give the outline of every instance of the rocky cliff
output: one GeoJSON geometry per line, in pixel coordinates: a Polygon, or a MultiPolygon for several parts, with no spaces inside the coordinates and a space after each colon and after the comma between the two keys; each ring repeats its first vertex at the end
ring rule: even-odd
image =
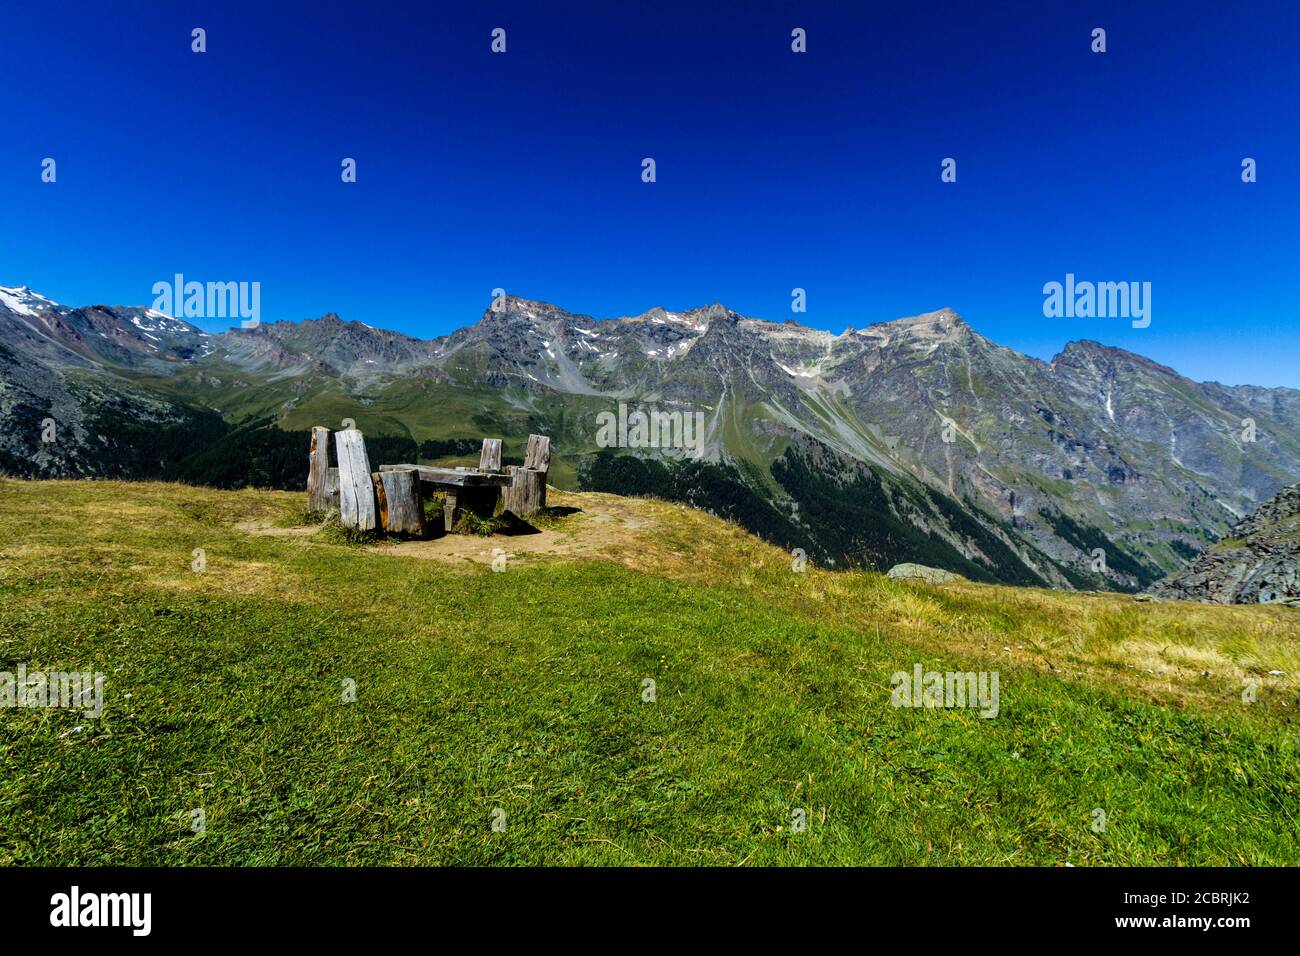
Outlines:
{"type": "Polygon", "coordinates": [[[1204,551],[1186,571],[1172,576],[1152,587],[1151,592],[1164,597],[1213,603],[1284,603],[1300,606],[1300,482],[1284,489],[1275,497],[1233,527],[1229,535],[1204,551]]]}

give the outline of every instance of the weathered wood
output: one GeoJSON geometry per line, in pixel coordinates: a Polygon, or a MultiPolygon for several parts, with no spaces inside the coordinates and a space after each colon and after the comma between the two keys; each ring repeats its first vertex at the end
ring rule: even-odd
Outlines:
{"type": "Polygon", "coordinates": [[[381,478],[382,472],[372,472],[371,477],[375,492],[377,516],[377,527],[386,529],[388,519],[387,515],[388,509],[386,493],[381,478]]]}
{"type": "Polygon", "coordinates": [[[505,492],[505,508],[518,517],[526,517],[544,509],[546,505],[546,492],[550,455],[550,438],[542,435],[529,435],[523,468],[513,467],[507,469],[511,477],[511,483],[505,492]]]}
{"type": "MultiPolygon", "coordinates": [[[[411,472],[418,478],[420,483],[427,483],[430,487],[426,490],[444,492],[446,496],[443,518],[445,531],[451,532],[463,511],[467,509],[485,518],[490,517],[500,496],[498,489],[508,486],[512,479],[506,472],[491,473],[476,469],[452,468],[406,464],[380,465],[380,476],[392,472],[411,472]]],[[[484,458],[491,459],[487,448],[488,442],[497,442],[497,460],[499,464],[500,440],[491,439],[485,441],[484,458]]]]}
{"type": "Polygon", "coordinates": [[[496,486],[463,487],[449,486],[446,490],[446,502],[444,506],[444,530],[450,533],[461,516],[468,510],[484,520],[493,516],[500,493],[496,486]]]}
{"type": "Polygon", "coordinates": [[[354,428],[336,432],[335,441],[339,472],[340,504],[340,522],[343,526],[363,530],[373,530],[377,527],[376,498],[369,462],[362,433],[354,428]]]}
{"type": "Polygon", "coordinates": [[[479,470],[487,472],[500,472],[502,459],[502,439],[483,439],[479,466],[479,470]]]}
{"type": "Polygon", "coordinates": [[[414,469],[395,471],[383,471],[375,473],[376,489],[381,506],[382,525],[385,531],[396,534],[424,535],[426,531],[423,508],[423,498],[418,478],[414,469]]]}
{"type": "Polygon", "coordinates": [[[511,483],[507,474],[489,474],[474,470],[407,464],[380,465],[380,472],[407,470],[415,470],[420,479],[435,485],[465,488],[472,487],[503,487],[511,483]]]}
{"type": "Polygon", "coordinates": [[[505,509],[521,519],[543,510],[546,506],[547,472],[523,467],[511,466],[507,469],[511,477],[511,483],[505,490],[505,509]]]}
{"type": "Polygon", "coordinates": [[[309,468],[307,482],[308,510],[314,512],[328,511],[329,505],[327,486],[329,436],[330,429],[318,426],[313,427],[309,455],[309,468]]]}
{"type": "Polygon", "coordinates": [[[529,435],[524,465],[525,468],[546,472],[549,470],[550,452],[550,437],[539,435],[529,435]]]}
{"type": "Polygon", "coordinates": [[[327,510],[331,510],[336,513],[339,512],[340,504],[339,477],[339,469],[336,467],[331,467],[327,469],[326,480],[326,498],[328,503],[327,510]]]}
{"type": "Polygon", "coordinates": [[[461,489],[453,486],[446,489],[446,496],[443,509],[444,529],[445,533],[451,533],[459,513],[461,489]]]}

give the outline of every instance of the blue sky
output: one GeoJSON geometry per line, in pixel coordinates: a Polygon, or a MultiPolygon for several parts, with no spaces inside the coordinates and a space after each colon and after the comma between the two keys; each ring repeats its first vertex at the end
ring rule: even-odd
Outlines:
{"type": "Polygon", "coordinates": [[[150,304],[152,284],[180,272],[197,281],[260,281],[263,321],[338,315],[428,338],[478,320],[495,288],[602,317],[723,302],[746,315],[785,320],[795,286],[808,290],[807,324],[836,331],[950,305],[993,340],[1047,359],[1069,339],[1092,338],[1139,352],[1198,379],[1300,387],[1300,74],[1295,65],[1300,19],[1295,3],[680,3],[250,3],[8,4],[1,13],[0,285],[26,284],[64,303],[150,304]],[[1044,318],[1042,286],[1070,272],[1082,279],[1152,283],[1152,325],[1135,330],[1123,319],[1044,318]],[[358,183],[340,182],[341,158],[357,158],[358,183]],[[208,53],[191,53],[190,30],[207,29],[208,53]],[[808,53],[790,52],[792,28],[807,29],[808,53]],[[58,183],[40,182],[40,161],[57,159],[58,183]],[[507,53],[490,53],[490,31],[507,29],[507,53]],[[1258,183],[1241,183],[1242,158],[1258,161],[1258,183]],[[1090,52],[1092,28],[1107,29],[1107,53],[1090,52]],[[957,183],[940,182],[942,158],[957,159],[957,183]],[[641,159],[656,158],[658,182],[641,182],[641,159]]]}

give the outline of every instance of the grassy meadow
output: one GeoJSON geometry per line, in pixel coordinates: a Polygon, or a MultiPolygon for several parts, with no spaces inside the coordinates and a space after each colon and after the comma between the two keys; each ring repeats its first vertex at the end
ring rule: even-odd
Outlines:
{"type": "Polygon", "coordinates": [[[543,522],[570,549],[514,557],[510,538],[487,540],[513,554],[504,574],[475,559],[427,557],[414,546],[350,545],[302,524],[303,495],[122,482],[0,482],[0,671],[102,671],[106,676],[103,718],[62,710],[0,709],[0,864],[327,865],[400,864],[807,865],[1272,865],[1300,863],[1300,611],[1274,607],[1225,608],[972,584],[924,586],[864,573],[793,572],[789,556],[708,515],[661,502],[555,492],[553,502],[582,510],[543,522]],[[923,668],[1000,673],[1000,714],[990,720],[971,710],[892,707],[890,674],[923,668]]]}

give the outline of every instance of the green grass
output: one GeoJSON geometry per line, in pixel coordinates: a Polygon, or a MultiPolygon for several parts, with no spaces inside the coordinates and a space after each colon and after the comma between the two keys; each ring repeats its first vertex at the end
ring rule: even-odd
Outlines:
{"type": "MultiPolygon", "coordinates": [[[[154,484],[0,482],[0,669],[97,670],[107,674],[105,716],[96,722],[65,711],[0,710],[0,864],[909,864],[1293,864],[1300,860],[1300,764],[1294,746],[1294,683],[1244,706],[1232,684],[1158,704],[1128,673],[1098,676],[1067,663],[1066,645],[1090,661],[1148,628],[1178,619],[1166,606],[971,585],[945,590],[889,582],[875,575],[793,575],[779,552],[725,548],[736,529],[714,522],[711,537],[681,526],[664,547],[690,547],[680,576],[645,573],[615,561],[539,562],[498,573],[287,535],[249,535],[236,522],[286,522],[301,495],[211,491],[154,484]],[[893,709],[889,676],[918,662],[933,670],[1000,670],[1001,715],[986,721],[971,711],[893,709]],[[1033,659],[1063,634],[1051,671],[1033,659]],[[794,808],[807,811],[807,832],[789,832],[794,808]],[[205,549],[207,572],[190,571],[192,549],[205,549]],[[1106,810],[1106,833],[1090,831],[1093,808],[1106,810]],[[189,813],[204,810],[206,833],[190,833],[189,813]],[[506,811],[506,832],[491,832],[493,809],[506,811]],[[656,681],[656,701],[642,702],[644,679],[656,681]],[[1064,639],[1086,614],[1088,637],[1064,639]],[[344,681],[355,681],[356,702],[343,701],[344,681]]],[[[1294,619],[1277,610],[1197,609],[1287,635],[1276,645],[1243,630],[1235,650],[1209,626],[1198,640],[1243,661],[1294,644],[1294,619]]]]}
{"type": "Polygon", "coordinates": [[[1215,553],[1234,551],[1245,547],[1246,543],[1243,539],[1234,537],[1227,537],[1219,540],[1208,547],[1208,550],[1215,553]]]}
{"type": "Polygon", "coordinates": [[[490,537],[503,531],[509,524],[508,520],[500,515],[482,516],[466,509],[456,518],[455,533],[471,534],[483,537],[490,537]]]}

